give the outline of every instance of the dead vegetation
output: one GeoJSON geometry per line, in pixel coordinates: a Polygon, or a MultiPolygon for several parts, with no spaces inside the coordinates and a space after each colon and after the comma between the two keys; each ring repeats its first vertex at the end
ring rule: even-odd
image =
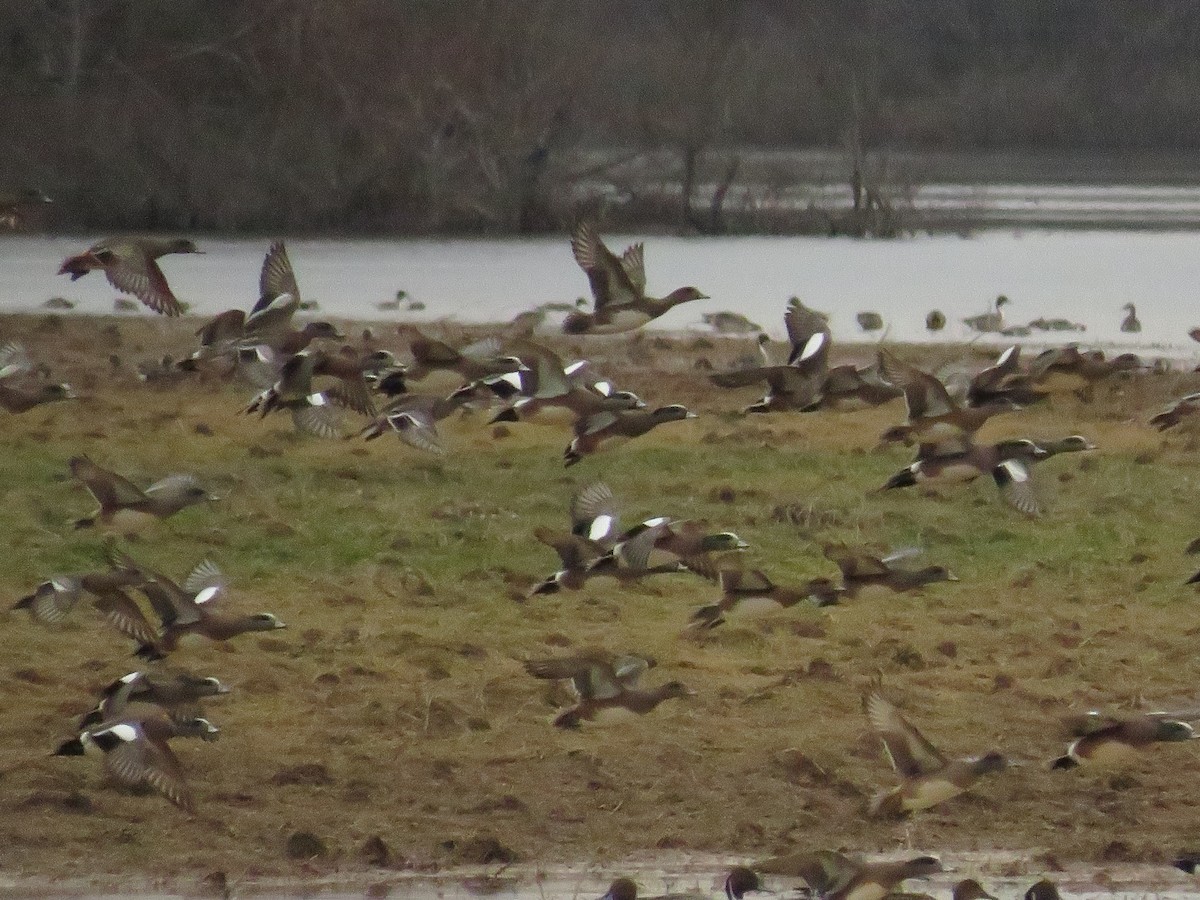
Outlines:
{"type": "MultiPolygon", "coordinates": [[[[867,797],[894,780],[859,706],[874,678],[947,754],[966,755],[995,747],[1027,763],[916,819],[913,838],[923,848],[1041,850],[1063,860],[1100,860],[1119,843],[1124,859],[1163,862],[1194,839],[1200,818],[1185,789],[1200,773],[1195,747],[1157,746],[1122,773],[1049,772],[1045,764],[1065,748],[1060,716],[1083,708],[1194,705],[1197,682],[1195,592],[1182,584],[1195,568],[1182,549],[1197,534],[1195,438],[1154,432],[1145,422],[1168,396],[1196,386],[1178,375],[1116,382],[1089,406],[1073,399],[993,419],[981,437],[1086,435],[1102,448],[1089,460],[1055,459],[1037,471],[1048,515],[1030,522],[998,502],[990,483],[938,495],[866,496],[906,459],[903,452],[870,453],[881,431],[903,416],[896,404],[864,413],[736,417],[742,397],[712,390],[691,363],[702,354],[719,368],[746,347],[723,339],[697,350],[663,336],[589,344],[599,369],[653,402],[684,402],[703,416],[562,471],[560,430],[518,423],[496,438],[478,414],[443,424],[449,455],[434,461],[397,442],[300,440],[284,426],[238,415],[248,391],[213,378],[156,390],[136,380],[134,364],[188,347],[193,322],[121,321],[118,369],[94,350],[109,322],[85,318],[4,320],[3,338],[20,338],[86,398],[4,418],[0,475],[7,488],[0,523],[11,549],[0,586],[13,602],[49,575],[97,565],[103,539],[69,528],[90,501],[67,480],[66,459],[82,451],[138,480],[178,470],[196,472],[224,499],[177,515],[137,542],[137,558],[178,576],[208,556],[233,582],[228,604],[278,613],[288,630],[178,650],[177,663],[233,686],[207,713],[223,732],[214,745],[177,747],[200,809],[192,819],[154,796],[131,796],[106,785],[96,764],[47,756],[100,687],[135,667],[130,644],[81,607],[63,627],[49,631],[14,613],[5,617],[0,790],[11,813],[0,826],[0,864],[11,874],[73,877],[100,873],[293,876],[515,860],[601,861],[665,848],[752,857],[799,849],[893,850],[905,839],[903,827],[865,818],[867,797]],[[821,540],[926,548],[926,561],[947,564],[962,580],[909,594],[738,619],[699,638],[680,638],[692,611],[720,596],[710,582],[674,575],[627,590],[600,578],[581,591],[525,600],[524,591],[556,563],[532,535],[535,526],[564,527],[571,490],[598,477],[610,483],[629,519],[660,514],[704,519],[749,541],[748,559],[782,584],[836,572],[821,554],[821,540]],[[563,700],[523,672],[522,660],[595,645],[656,656],[656,678],[680,680],[696,692],[624,727],[558,732],[548,724],[563,700]],[[680,364],[664,375],[652,366],[660,354],[680,364]]],[[[583,343],[555,342],[567,356],[583,343]]]]}

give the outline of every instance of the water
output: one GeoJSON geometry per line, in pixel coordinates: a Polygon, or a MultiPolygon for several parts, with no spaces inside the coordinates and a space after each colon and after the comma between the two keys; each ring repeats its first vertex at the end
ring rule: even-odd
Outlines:
{"type": "MultiPolygon", "coordinates": [[[[1190,232],[1040,231],[989,231],[972,238],[941,236],[886,241],[793,237],[645,238],[649,291],[661,295],[682,284],[694,284],[713,298],[673,309],[658,322],[665,329],[699,328],[701,313],[736,309],[780,337],[785,300],[793,294],[830,315],[835,340],[861,340],[854,313],[865,309],[879,312],[889,324],[890,339],[917,342],[931,339],[923,327],[927,310],[942,309],[950,323],[938,340],[959,340],[971,335],[960,319],[985,311],[998,294],[1008,295],[1007,320],[1016,324],[1040,317],[1059,317],[1087,324],[1086,335],[1052,334],[1042,340],[1058,343],[1075,338],[1089,345],[1131,344],[1135,349],[1163,345],[1189,350],[1188,329],[1200,324],[1200,234],[1190,232]],[[1144,331],[1134,336],[1120,334],[1121,305],[1135,302],[1144,331]]],[[[570,302],[589,291],[564,237],[539,239],[374,240],[304,239],[287,242],[304,297],[321,303],[315,316],[346,319],[500,321],[545,302],[570,302]],[[423,313],[380,312],[375,305],[393,298],[399,288],[427,306],[423,313]]],[[[81,313],[110,314],[116,292],[96,273],[75,282],[55,274],[63,258],[88,246],[94,237],[11,236],[0,240],[0,312],[36,311],[51,296],[67,297],[81,313]]],[[[200,316],[235,306],[248,308],[256,298],[258,273],[268,239],[200,239],[205,256],[166,256],[162,265],[175,291],[200,316]]],[[[606,236],[617,251],[638,236],[606,236]]]]}
{"type": "MultiPolygon", "coordinates": [[[[630,876],[639,884],[639,896],[650,898],[671,894],[720,900],[724,874],[737,860],[712,854],[653,854],[603,866],[532,865],[468,867],[431,874],[384,872],[239,881],[229,880],[235,896],[279,899],[305,897],[345,900],[370,896],[440,900],[475,900],[484,896],[507,900],[597,900],[615,877],[630,876]]],[[[937,854],[948,870],[933,879],[905,881],[903,890],[947,898],[955,881],[975,877],[1000,900],[1018,900],[1032,883],[1045,876],[1056,882],[1066,900],[1197,900],[1196,879],[1168,866],[1143,864],[1069,865],[1063,871],[1043,872],[1029,853],[993,852],[937,854]]],[[[127,898],[146,900],[203,896],[198,879],[180,878],[176,887],[125,880],[123,889],[105,881],[46,881],[16,878],[0,879],[0,897],[127,898]]],[[[765,886],[787,900],[803,896],[793,890],[800,882],[792,878],[765,876],[765,886]]],[[[888,853],[890,859],[908,858],[928,851],[888,853]]]]}

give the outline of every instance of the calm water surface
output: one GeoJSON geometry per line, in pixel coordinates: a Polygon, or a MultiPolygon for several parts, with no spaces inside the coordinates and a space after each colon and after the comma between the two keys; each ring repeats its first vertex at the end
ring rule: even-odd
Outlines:
{"type": "MultiPolygon", "coordinates": [[[[658,854],[607,866],[549,866],[473,867],[431,875],[379,872],[377,877],[360,876],[352,883],[338,877],[230,883],[234,896],[268,898],[322,897],[331,900],[377,896],[455,900],[488,897],[521,900],[597,900],[614,877],[625,875],[636,879],[640,895],[651,898],[665,894],[720,900],[723,875],[737,860],[715,855],[658,854]]],[[[1198,900],[1197,879],[1164,865],[1113,864],[1100,867],[1067,866],[1065,870],[1048,873],[1068,900],[1141,900],[1152,897],[1168,900],[1198,900]]],[[[947,898],[954,882],[973,876],[1001,900],[1018,900],[1032,883],[1045,875],[1028,853],[989,852],[939,855],[948,871],[935,879],[906,881],[906,889],[947,898]]],[[[198,896],[198,882],[167,890],[149,888],[123,893],[97,883],[58,883],[0,879],[0,897],[127,898],[146,900],[198,896]]],[[[766,887],[786,898],[799,896],[793,889],[796,879],[766,877],[766,887]]],[[[900,858],[927,852],[891,853],[888,858],[900,858]]]]}
{"type": "MultiPolygon", "coordinates": [[[[943,236],[884,241],[791,237],[688,238],[648,236],[646,262],[650,293],[660,295],[682,284],[694,284],[713,298],[673,310],[660,321],[668,329],[698,328],[701,313],[727,309],[741,312],[779,336],[785,299],[796,294],[811,306],[830,313],[835,339],[860,338],[854,315],[861,310],[878,311],[890,324],[890,339],[925,341],[924,315],[940,308],[951,322],[940,338],[958,340],[970,335],[960,318],[982,312],[1002,292],[1012,301],[1005,310],[1008,321],[1019,324],[1043,315],[1086,323],[1088,331],[1078,339],[1089,344],[1188,345],[1187,330],[1200,324],[1200,232],[990,231],[971,238],[943,236]],[[1121,335],[1118,328],[1126,302],[1135,302],[1144,329],[1140,336],[1121,335]]],[[[355,319],[452,319],[495,322],[542,303],[570,301],[588,292],[586,278],[574,263],[566,237],[517,240],[290,240],[289,251],[305,298],[320,302],[319,316],[355,319]],[[375,307],[402,289],[427,307],[423,313],[382,313],[375,307]]],[[[96,273],[75,282],[55,274],[63,258],[88,246],[95,237],[12,236],[0,240],[0,312],[34,311],[53,295],[76,301],[79,313],[110,313],[116,292],[96,273]]],[[[165,257],[163,267],[177,295],[200,316],[253,303],[267,239],[202,239],[206,255],[165,257]]],[[[619,249],[640,236],[609,236],[609,246],[619,249]]],[[[1045,339],[1059,343],[1072,337],[1060,333],[1045,339]]]]}

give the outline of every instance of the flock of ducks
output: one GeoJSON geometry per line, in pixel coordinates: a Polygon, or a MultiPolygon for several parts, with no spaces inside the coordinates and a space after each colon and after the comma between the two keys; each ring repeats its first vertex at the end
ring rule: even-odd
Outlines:
{"type": "MultiPolygon", "coordinates": [[[[249,311],[229,309],[198,329],[196,351],[171,367],[183,374],[203,370],[253,387],[243,412],[263,417],[286,411],[298,431],[326,438],[345,437],[342,418],[348,411],[363,418],[357,434],[367,441],[390,433],[423,452],[445,453],[436,423],[466,406],[491,408],[493,424],[559,419],[573,432],[564,452],[565,466],[694,413],[678,403],[651,409],[634,393],[619,389],[584,360],[569,363],[522,332],[455,348],[406,325],[407,361],[386,350],[329,346],[345,337],[328,322],[293,323],[302,298],[284,243],[277,241],[267,252],[260,275],[259,300],[249,311]],[[455,382],[450,393],[414,393],[411,385],[440,377],[455,382]]],[[[992,415],[1011,415],[1064,391],[1087,397],[1099,382],[1145,368],[1136,356],[1082,351],[1073,346],[1045,350],[1023,366],[1019,346],[1004,351],[992,366],[966,377],[944,379],[911,365],[884,346],[870,365],[830,365],[831,334],[824,317],[793,297],[783,313],[790,345],[785,359],[774,360],[760,341],[763,363],[709,375],[712,385],[726,390],[766,384],[766,394],[744,411],[810,413],[872,407],[903,397],[906,417],[880,435],[880,443],[915,447],[915,459],[876,490],[951,485],[991,476],[1006,503],[1030,518],[1042,512],[1030,472],[1036,464],[1061,453],[1091,451],[1096,446],[1082,436],[979,443],[975,434],[992,415]]],[[[899,565],[913,550],[883,556],[842,544],[825,544],[831,574],[782,586],[744,562],[748,545],[735,533],[658,513],[622,530],[614,493],[596,480],[575,492],[563,531],[538,527],[533,535],[558,555],[560,568],[531,585],[530,598],[583,587],[592,578],[609,577],[625,583],[671,574],[690,574],[713,585],[720,596],[693,611],[684,632],[700,636],[733,616],[803,604],[826,606],[854,599],[870,588],[902,593],[958,579],[942,565],[912,568],[899,565]]],[[[134,643],[139,657],[158,662],[175,654],[185,636],[221,641],[285,626],[271,613],[238,614],[221,609],[226,583],[219,569],[207,559],[180,581],[153,570],[111,543],[104,570],[53,576],[15,604],[40,624],[62,622],[87,595],[106,623],[134,643]]],[[[195,801],[170,740],[218,735],[197,704],[229,690],[216,678],[158,665],[131,672],[110,684],[55,753],[68,756],[97,751],[117,783],[152,788],[185,811],[195,811],[195,801]]],[[[897,784],[873,798],[867,811],[872,816],[905,817],[951,800],[1011,764],[998,750],[963,759],[945,756],[899,711],[878,683],[863,698],[863,712],[890,760],[897,784]]],[[[552,721],[560,729],[651,712],[662,703],[694,693],[677,680],[642,688],[641,679],[657,663],[649,656],[595,648],[569,656],[528,659],[524,669],[534,678],[569,683],[577,701],[552,721]]],[[[659,299],[647,294],[643,247],[638,243],[617,257],[586,222],[572,236],[572,251],[592,287],[593,310],[571,312],[563,326],[568,335],[612,335],[638,329],[674,306],[706,297],[694,287],[682,287],[659,299]]],[[[124,534],[216,498],[192,475],[173,475],[143,488],[81,454],[69,461],[70,474],[93,495],[99,508],[74,524],[124,534]]],[[[1191,740],[1200,711],[1119,715],[1089,713],[1073,724],[1075,739],[1052,764],[1055,769],[1122,762],[1155,743],[1191,740]]],[[[797,877],[826,900],[879,900],[905,879],[941,872],[939,860],[924,856],[900,862],[863,863],[830,851],[763,860],[757,871],[797,877]]],[[[165,254],[200,252],[190,240],[137,239],[106,240],[65,261],[60,271],[74,279],[96,270],[159,314],[176,316],[183,310],[156,261],[165,254]]],[[[74,396],[68,385],[50,385],[48,374],[22,347],[9,345],[0,350],[0,402],[10,413],[74,396]]],[[[756,871],[738,866],[727,877],[724,892],[732,899],[762,888],[756,871]]],[[[1200,409],[1200,394],[1191,394],[1151,421],[1165,430],[1200,409]]],[[[604,900],[635,900],[637,884],[625,878],[614,881],[604,900]]],[[[967,323],[978,330],[998,331],[1003,296],[992,311],[967,323]]],[[[955,900],[990,898],[976,882],[961,882],[955,900]]],[[[1030,891],[1036,900],[1051,898],[1045,883],[1030,891]]]]}

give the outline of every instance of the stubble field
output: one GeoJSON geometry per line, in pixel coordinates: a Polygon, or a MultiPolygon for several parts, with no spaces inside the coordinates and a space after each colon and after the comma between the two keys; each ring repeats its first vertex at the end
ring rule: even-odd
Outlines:
{"type": "MultiPolygon", "coordinates": [[[[0,870],[9,877],[71,878],[132,873],[144,878],[351,876],[377,880],[380,871],[508,860],[600,863],[652,851],[705,851],[743,860],[803,848],[879,852],[903,848],[904,826],[865,818],[866,799],[894,778],[860,706],[873,679],[947,755],[999,750],[1024,763],[917,819],[910,836],[919,848],[1028,850],[1030,873],[1063,860],[1165,861],[1195,840],[1200,818],[1189,789],[1200,775],[1200,750],[1163,744],[1120,773],[1048,772],[1046,763],[1066,747],[1060,716],[1090,708],[1197,706],[1199,616],[1184,547],[1197,535],[1195,434],[1158,435],[1144,423],[1165,399],[1196,388],[1188,375],[1159,375],[1112,383],[1089,405],[1069,397],[991,420],[981,438],[1088,436],[1100,450],[1055,458],[1035,470],[1047,515],[1031,522],[1002,504],[989,479],[933,497],[914,490],[869,494],[909,458],[903,450],[873,452],[878,433],[904,416],[899,402],[866,413],[738,416],[757,393],[712,389],[697,359],[721,369],[754,347],[749,341],[661,337],[549,343],[567,356],[581,349],[610,378],[654,404],[685,403],[700,415],[563,470],[564,431],[524,423],[493,430],[482,412],[443,423],[446,457],[425,456],[393,439],[324,441],[294,436],[289,421],[239,415],[253,390],[212,376],[162,385],[137,381],[134,363],[188,350],[196,321],[27,317],[0,322],[0,338],[20,340],[84,398],[3,417],[0,524],[9,547],[0,592],[14,602],[48,576],[102,566],[103,534],[70,528],[94,504],[68,477],[66,459],[80,452],[144,485],[171,472],[193,472],[224,499],[185,511],[123,546],[137,559],[178,577],[208,557],[230,578],[229,609],[275,612],[287,630],[179,650],[171,662],[233,686],[205,709],[222,731],[217,743],[175,742],[200,808],[191,818],[157,796],[134,796],[111,787],[94,761],[48,756],[104,684],[136,667],[131,645],[83,604],[64,627],[49,630],[14,612],[4,617],[0,704],[0,870]],[[741,619],[698,637],[683,632],[693,609],[719,599],[717,587],[695,576],[666,576],[629,589],[599,578],[580,591],[527,599],[524,592],[558,563],[532,536],[536,526],[565,528],[572,491],[595,479],[611,485],[628,525],[652,515],[703,519],[748,541],[747,561],[784,585],[837,572],[821,555],[822,540],[924,549],[920,564],[946,564],[961,580],[914,593],[741,619]],[[655,655],[647,683],[678,679],[697,692],[623,727],[560,732],[548,723],[567,698],[524,673],[522,660],[594,646],[655,655]]],[[[909,352],[920,365],[968,353],[962,347],[909,352]]],[[[377,327],[381,346],[403,349],[389,328],[377,327]]]]}

